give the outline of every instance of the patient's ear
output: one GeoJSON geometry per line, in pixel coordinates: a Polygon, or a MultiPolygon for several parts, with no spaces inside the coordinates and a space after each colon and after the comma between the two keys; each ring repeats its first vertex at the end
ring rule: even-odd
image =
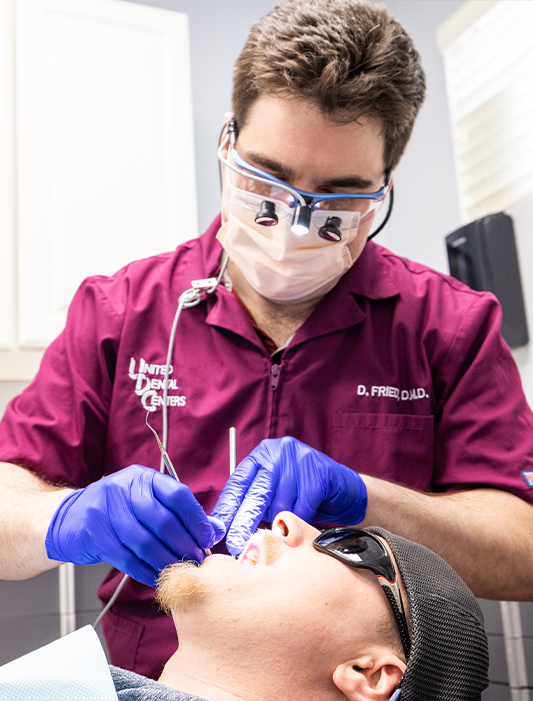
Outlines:
{"type": "Polygon", "coordinates": [[[345,695],[351,701],[384,701],[390,698],[398,686],[407,666],[392,652],[388,649],[379,648],[372,652],[363,654],[342,664],[338,665],[333,675],[333,682],[345,695]]]}

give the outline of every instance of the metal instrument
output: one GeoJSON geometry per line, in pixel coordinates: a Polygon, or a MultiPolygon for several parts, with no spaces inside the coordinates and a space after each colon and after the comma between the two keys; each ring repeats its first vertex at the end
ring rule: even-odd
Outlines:
{"type": "MultiPolygon", "coordinates": [[[[180,482],[179,478],[175,469],[172,463],[167,451],[160,440],[158,435],[154,428],[150,425],[148,421],[148,417],[150,412],[147,412],[146,419],[146,424],[151,431],[154,435],[161,453],[162,459],[170,475],[180,482]]],[[[204,553],[208,556],[212,554],[210,549],[204,549],[204,553]]]]}

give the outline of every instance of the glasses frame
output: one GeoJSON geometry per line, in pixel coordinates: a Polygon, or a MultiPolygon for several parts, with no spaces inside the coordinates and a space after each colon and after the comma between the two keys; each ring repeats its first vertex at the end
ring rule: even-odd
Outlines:
{"type": "MultiPolygon", "coordinates": [[[[386,196],[389,185],[389,180],[386,176],[386,182],[378,191],[370,193],[316,193],[295,188],[291,186],[291,190],[299,194],[305,201],[307,206],[311,209],[315,209],[318,204],[336,199],[347,200],[345,199],[362,200],[382,200],[386,196]]],[[[283,186],[288,187],[285,182],[245,162],[233,146],[232,153],[235,164],[242,170],[248,171],[279,187],[283,186]]],[[[288,206],[297,206],[296,202],[288,206]]]]}
{"type": "Polygon", "coordinates": [[[227,122],[227,132],[226,137],[218,149],[218,159],[237,173],[257,181],[277,186],[292,195],[295,201],[288,206],[294,207],[301,206],[313,209],[321,202],[337,199],[383,200],[388,193],[390,182],[390,171],[385,171],[385,183],[378,191],[367,193],[317,193],[298,189],[244,161],[236,149],[236,126],[233,119],[227,122]],[[231,164],[228,159],[223,157],[223,148],[228,142],[235,165],[231,164]]]}
{"type": "Polygon", "coordinates": [[[406,660],[409,658],[411,643],[405,610],[398,581],[398,576],[392,558],[382,542],[378,537],[362,529],[355,527],[336,527],[321,531],[313,543],[315,549],[335,558],[353,570],[366,569],[374,573],[383,589],[393,613],[399,632],[406,660]],[[378,547],[381,554],[377,558],[367,561],[363,560],[354,560],[350,556],[329,547],[346,537],[350,536],[364,540],[369,540],[378,547]],[[329,539],[328,543],[324,545],[319,541],[329,539]]]}

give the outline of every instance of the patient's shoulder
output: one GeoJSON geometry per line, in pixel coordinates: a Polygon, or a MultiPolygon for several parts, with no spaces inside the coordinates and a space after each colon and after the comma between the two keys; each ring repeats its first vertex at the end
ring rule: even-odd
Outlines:
{"type": "Polygon", "coordinates": [[[206,701],[196,696],[189,695],[138,674],[110,665],[110,670],[119,701],[206,701]]]}

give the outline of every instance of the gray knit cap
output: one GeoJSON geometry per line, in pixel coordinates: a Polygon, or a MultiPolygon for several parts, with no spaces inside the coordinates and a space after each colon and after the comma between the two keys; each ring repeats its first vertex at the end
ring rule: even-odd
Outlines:
{"type": "Polygon", "coordinates": [[[458,575],[444,560],[427,548],[377,527],[364,529],[381,537],[389,544],[395,558],[408,596],[412,629],[411,639],[412,645],[407,667],[401,685],[401,701],[461,701],[481,699],[481,692],[488,686],[488,647],[481,610],[472,592],[458,575]]]}

